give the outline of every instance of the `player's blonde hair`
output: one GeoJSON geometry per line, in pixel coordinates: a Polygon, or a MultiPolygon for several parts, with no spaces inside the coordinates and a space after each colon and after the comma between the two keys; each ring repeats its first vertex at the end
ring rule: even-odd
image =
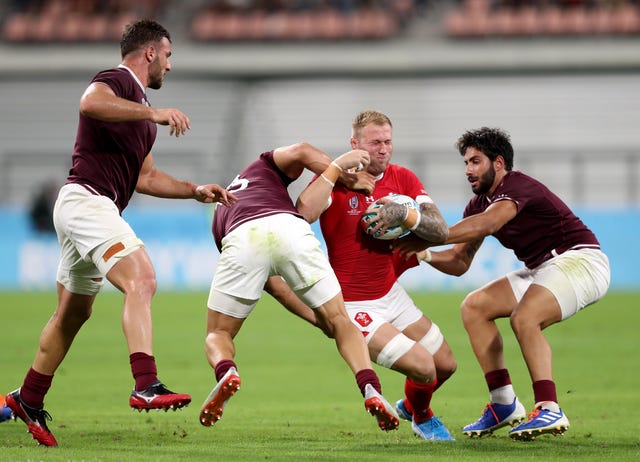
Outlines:
{"type": "Polygon", "coordinates": [[[383,113],[375,110],[365,110],[358,114],[354,119],[352,123],[352,137],[356,138],[360,135],[360,130],[367,125],[372,124],[381,126],[387,124],[392,127],[392,123],[389,117],[383,113]]]}

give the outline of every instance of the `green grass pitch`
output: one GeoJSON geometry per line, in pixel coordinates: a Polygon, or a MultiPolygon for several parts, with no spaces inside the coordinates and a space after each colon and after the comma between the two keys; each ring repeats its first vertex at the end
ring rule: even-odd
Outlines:
{"type": "MultiPolygon", "coordinates": [[[[440,325],[458,360],[458,371],[435,395],[431,406],[457,438],[457,442],[435,443],[414,438],[409,424],[402,421],[398,431],[381,433],[374,419],[366,413],[355,380],[330,339],[292,315],[266,295],[238,334],[236,360],[244,384],[226,408],[223,418],[212,428],[201,427],[198,421],[199,406],[216,382],[204,355],[204,341],[207,293],[158,293],[154,305],[154,346],[160,377],[170,389],[191,394],[194,402],[183,411],[138,413],[128,409],[128,397],[133,384],[121,323],[121,294],[106,291],[97,298],[92,317],[79,334],[65,362],[58,370],[45,404],[54,419],[49,425],[61,446],[57,448],[38,447],[21,422],[0,423],[0,461],[504,461],[583,461],[631,462],[640,460],[640,367],[639,354],[640,296],[636,293],[612,293],[566,322],[553,326],[545,331],[554,351],[554,372],[560,403],[571,421],[571,429],[562,437],[545,436],[528,443],[512,442],[502,428],[491,437],[469,439],[460,433],[460,428],[478,417],[489,396],[458,315],[462,293],[426,293],[413,296],[419,306],[440,325]]],[[[35,352],[40,331],[55,307],[55,293],[0,293],[2,316],[0,332],[0,392],[5,393],[20,385],[35,352]]],[[[533,404],[529,377],[507,322],[501,322],[507,361],[516,390],[527,409],[533,404]]],[[[392,403],[403,394],[403,376],[376,366],[386,396],[392,403]]]]}

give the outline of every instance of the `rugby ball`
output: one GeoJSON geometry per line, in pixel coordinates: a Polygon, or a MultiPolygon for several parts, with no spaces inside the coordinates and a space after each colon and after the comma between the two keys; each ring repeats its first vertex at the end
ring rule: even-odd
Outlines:
{"type": "MultiPolygon", "coordinates": [[[[375,202],[370,205],[361,217],[360,223],[364,232],[369,235],[377,239],[384,240],[392,240],[407,234],[411,231],[403,225],[390,226],[383,234],[378,231],[374,234],[371,233],[372,228],[376,227],[375,214],[376,210],[382,207],[383,204],[375,202]]],[[[412,209],[419,210],[418,205],[414,199],[408,196],[400,194],[391,194],[387,196],[394,202],[412,209]]]]}

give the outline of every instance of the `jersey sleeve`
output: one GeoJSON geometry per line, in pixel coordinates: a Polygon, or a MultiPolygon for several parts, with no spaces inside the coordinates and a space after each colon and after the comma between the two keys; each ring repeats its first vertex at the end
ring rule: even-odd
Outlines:
{"type": "Polygon", "coordinates": [[[500,185],[494,194],[493,203],[506,200],[512,201],[516,206],[518,214],[530,202],[540,195],[540,191],[537,188],[530,184],[524,185],[516,176],[511,175],[500,185]]]}
{"type": "Polygon", "coordinates": [[[92,79],[92,83],[97,82],[105,84],[109,86],[116,96],[126,98],[130,93],[130,89],[131,79],[127,72],[126,74],[116,69],[111,69],[99,73],[92,79]]]}
{"type": "Polygon", "coordinates": [[[414,172],[404,167],[399,166],[398,171],[398,175],[402,185],[402,193],[415,199],[421,196],[429,197],[425,187],[421,181],[414,172]]]}

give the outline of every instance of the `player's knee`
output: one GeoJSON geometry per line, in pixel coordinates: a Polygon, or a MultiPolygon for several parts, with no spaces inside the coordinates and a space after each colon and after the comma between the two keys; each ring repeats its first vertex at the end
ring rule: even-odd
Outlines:
{"type": "Polygon", "coordinates": [[[123,293],[133,293],[144,298],[151,298],[156,293],[157,287],[157,282],[153,271],[146,271],[128,280],[123,283],[122,287],[123,293]]]}
{"type": "Polygon", "coordinates": [[[90,317],[92,313],[92,308],[91,304],[79,304],[74,306],[74,309],[69,309],[64,311],[64,316],[60,316],[57,310],[53,318],[56,325],[67,335],[75,335],[81,327],[90,317]]]}
{"type": "Polygon", "coordinates": [[[513,331],[517,338],[521,338],[525,334],[527,330],[532,329],[540,330],[540,325],[537,321],[526,314],[517,309],[512,312],[512,313],[509,319],[510,325],[513,331]]]}
{"type": "Polygon", "coordinates": [[[465,297],[461,305],[461,315],[463,324],[466,326],[475,322],[479,319],[485,318],[484,312],[483,295],[478,291],[473,291],[465,297]]]}
{"type": "Polygon", "coordinates": [[[457,368],[457,363],[452,353],[442,360],[438,360],[436,364],[438,381],[441,384],[452,376],[456,372],[457,368]]]}
{"type": "Polygon", "coordinates": [[[405,375],[412,380],[418,383],[424,383],[424,384],[432,382],[437,376],[437,371],[434,363],[432,358],[428,358],[428,359],[421,361],[413,363],[410,368],[406,371],[405,375]]]}

